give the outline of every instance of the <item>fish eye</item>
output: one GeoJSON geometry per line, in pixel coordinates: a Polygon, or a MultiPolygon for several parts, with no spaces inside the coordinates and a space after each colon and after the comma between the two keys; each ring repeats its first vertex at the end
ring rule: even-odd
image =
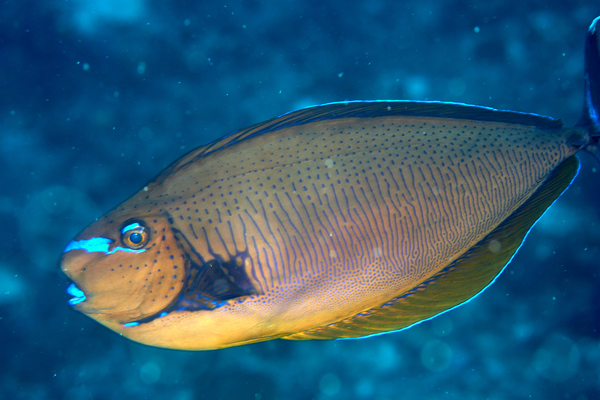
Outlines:
{"type": "Polygon", "coordinates": [[[121,242],[127,247],[136,250],[141,248],[145,246],[149,240],[149,229],[140,221],[129,221],[125,223],[125,226],[121,230],[121,242]]]}

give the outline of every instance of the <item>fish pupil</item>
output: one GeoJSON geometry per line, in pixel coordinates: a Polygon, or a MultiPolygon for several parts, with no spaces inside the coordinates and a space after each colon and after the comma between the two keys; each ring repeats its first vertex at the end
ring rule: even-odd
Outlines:
{"type": "Polygon", "coordinates": [[[139,244],[143,241],[143,237],[141,233],[137,232],[132,232],[129,238],[130,242],[134,244],[139,244]]]}

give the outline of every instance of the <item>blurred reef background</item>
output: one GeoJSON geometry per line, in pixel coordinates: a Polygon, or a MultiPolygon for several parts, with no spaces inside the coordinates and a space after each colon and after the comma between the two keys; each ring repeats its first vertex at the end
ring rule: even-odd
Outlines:
{"type": "Polygon", "coordinates": [[[323,0],[175,1],[143,0],[5,0],[0,7],[0,399],[219,399],[224,400],[327,399],[490,399],[596,400],[600,393],[600,164],[584,153],[580,177],[534,229],[520,252],[495,284],[471,303],[407,331],[364,340],[294,342],[280,340],[210,352],[182,352],[151,348],[128,341],[68,307],[67,280],[57,268],[62,248],[79,230],[136,191],[170,162],[197,146],[225,134],[294,109],[325,102],[362,99],[409,99],[455,101],[556,116],[572,126],[579,117],[583,99],[583,40],[588,25],[600,12],[598,0],[546,1],[323,0]]]}

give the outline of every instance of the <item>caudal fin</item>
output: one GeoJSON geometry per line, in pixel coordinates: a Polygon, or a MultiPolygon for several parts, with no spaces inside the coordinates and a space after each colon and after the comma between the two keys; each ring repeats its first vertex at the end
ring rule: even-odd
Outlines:
{"type": "Polygon", "coordinates": [[[586,36],[585,51],[585,79],[584,108],[583,113],[577,125],[587,127],[590,131],[591,140],[585,149],[593,154],[600,160],[600,147],[599,145],[600,137],[600,42],[599,38],[600,32],[600,17],[597,17],[592,23],[589,28],[586,36]]]}

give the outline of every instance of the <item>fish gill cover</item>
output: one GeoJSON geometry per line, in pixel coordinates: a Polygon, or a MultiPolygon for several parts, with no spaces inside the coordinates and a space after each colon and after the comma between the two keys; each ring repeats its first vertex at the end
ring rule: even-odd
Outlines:
{"type": "Polygon", "coordinates": [[[149,348],[123,339],[69,309],[66,278],[58,273],[56,257],[80,228],[140,188],[147,180],[184,152],[234,130],[307,105],[344,100],[402,99],[454,101],[555,116],[571,127],[581,112],[584,33],[600,9],[595,1],[529,3],[519,2],[488,2],[378,1],[200,2],[8,0],[0,7],[0,171],[3,187],[0,196],[0,316],[2,348],[0,397],[38,399],[120,399],[124,397],[188,399],[356,399],[491,398],[594,399],[600,397],[599,245],[598,166],[591,157],[582,156],[582,171],[572,187],[535,227],[524,247],[496,283],[475,301],[448,314],[401,333],[359,341],[303,342],[276,341],[214,352],[188,353],[149,348]]]}

